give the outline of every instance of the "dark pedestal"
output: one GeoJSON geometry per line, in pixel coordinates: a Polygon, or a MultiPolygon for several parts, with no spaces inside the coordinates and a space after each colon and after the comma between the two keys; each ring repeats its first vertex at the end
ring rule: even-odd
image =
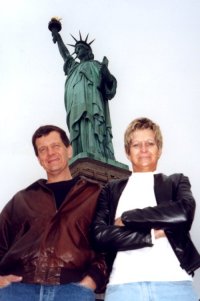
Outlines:
{"type": "Polygon", "coordinates": [[[104,185],[105,184],[110,180],[118,179],[128,177],[131,173],[127,165],[121,163],[110,159],[106,160],[95,157],[91,154],[85,153],[80,153],[75,157],[70,160],[70,170],[73,177],[76,176],[80,175],[95,180],[104,185]]]}

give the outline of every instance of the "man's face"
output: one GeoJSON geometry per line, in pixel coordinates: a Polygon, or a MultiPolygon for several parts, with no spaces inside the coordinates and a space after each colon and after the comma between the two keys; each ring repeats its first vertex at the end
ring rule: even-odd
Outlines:
{"type": "Polygon", "coordinates": [[[47,135],[36,139],[36,145],[38,152],[38,159],[41,165],[45,170],[47,173],[48,178],[54,177],[59,177],[65,174],[68,167],[68,162],[69,160],[72,156],[72,150],[71,146],[67,147],[63,143],[59,133],[55,131],[52,131],[47,135]]]}
{"type": "Polygon", "coordinates": [[[128,155],[127,156],[130,161],[131,161],[134,173],[135,172],[152,172],[156,170],[157,164],[158,161],[161,154],[161,150],[158,147],[155,140],[155,136],[154,132],[150,129],[138,129],[132,133],[131,140],[130,151],[128,155]]]}

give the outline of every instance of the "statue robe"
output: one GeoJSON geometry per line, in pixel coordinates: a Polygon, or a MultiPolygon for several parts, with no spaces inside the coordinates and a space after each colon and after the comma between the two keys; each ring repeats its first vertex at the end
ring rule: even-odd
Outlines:
{"type": "Polygon", "coordinates": [[[67,123],[70,134],[71,143],[73,148],[74,156],[81,152],[85,152],[106,158],[114,159],[114,152],[112,142],[112,137],[110,116],[108,103],[108,99],[110,99],[116,94],[116,80],[112,75],[112,84],[108,86],[105,80],[102,79],[101,72],[101,63],[94,60],[78,63],[72,57],[65,62],[64,69],[65,73],[68,74],[65,85],[65,106],[67,114],[67,123]]]}

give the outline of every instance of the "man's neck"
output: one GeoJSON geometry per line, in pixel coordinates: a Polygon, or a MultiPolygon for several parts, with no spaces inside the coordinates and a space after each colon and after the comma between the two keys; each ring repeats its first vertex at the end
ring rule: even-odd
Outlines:
{"type": "Polygon", "coordinates": [[[49,175],[48,173],[47,178],[47,183],[54,183],[63,181],[67,181],[72,179],[72,176],[70,172],[65,172],[67,173],[56,175],[51,175],[53,174],[49,175]]]}

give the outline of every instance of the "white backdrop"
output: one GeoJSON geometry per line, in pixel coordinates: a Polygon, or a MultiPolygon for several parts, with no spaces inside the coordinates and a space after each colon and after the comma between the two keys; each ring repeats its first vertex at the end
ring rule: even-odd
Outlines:
{"type": "MultiPolygon", "coordinates": [[[[0,177],[1,186],[0,197],[0,207],[2,208],[15,192],[23,188],[40,177],[44,177],[44,173],[39,166],[32,150],[31,137],[36,128],[43,124],[55,124],[66,129],[64,102],[63,98],[65,77],[63,71],[63,62],[58,52],[57,45],[53,44],[47,25],[51,17],[58,16],[62,18],[63,29],[61,33],[66,44],[73,43],[70,33],[77,37],[80,29],[84,37],[89,32],[89,39],[96,39],[92,46],[96,59],[101,61],[104,55],[108,57],[110,70],[116,77],[118,81],[118,88],[116,97],[110,102],[110,107],[113,130],[113,140],[116,158],[120,162],[128,164],[123,148],[123,134],[128,123],[134,118],[141,116],[150,117],[160,124],[164,138],[164,147],[163,154],[160,160],[159,169],[167,174],[174,172],[182,172],[190,177],[194,195],[197,203],[197,209],[191,235],[200,251],[199,230],[200,212],[199,168],[200,162],[199,150],[200,146],[199,130],[200,96],[200,0],[79,0],[73,1],[57,0],[4,0],[0,0],[1,7],[0,16],[0,102],[1,106],[0,131],[1,150],[0,155],[1,172],[0,177]]],[[[200,272],[196,272],[195,283],[200,295],[200,272]]]]}

